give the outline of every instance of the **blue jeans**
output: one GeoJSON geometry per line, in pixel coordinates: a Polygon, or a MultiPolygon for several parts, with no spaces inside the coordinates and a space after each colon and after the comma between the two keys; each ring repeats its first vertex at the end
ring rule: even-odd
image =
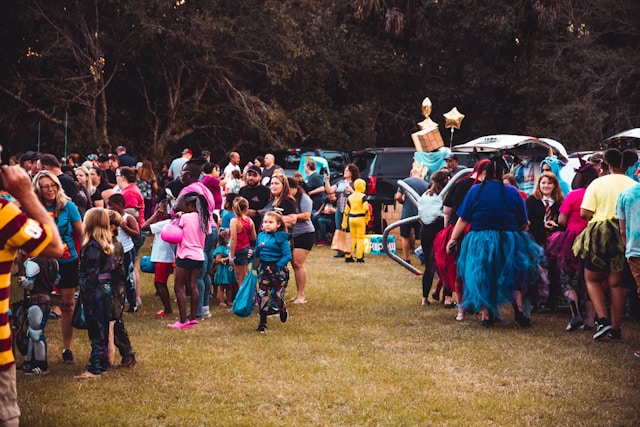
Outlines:
{"type": "Polygon", "coordinates": [[[325,241],[327,240],[327,232],[329,229],[333,230],[335,223],[335,219],[322,215],[316,216],[316,228],[318,240],[325,241]]]}
{"type": "Polygon", "coordinates": [[[206,238],[205,242],[204,251],[205,258],[203,266],[200,270],[200,274],[197,280],[197,284],[199,296],[197,311],[196,316],[201,316],[203,307],[205,306],[209,307],[209,301],[212,284],[210,273],[213,267],[214,263],[213,253],[217,242],[218,232],[217,227],[214,227],[211,232],[206,238]]]}
{"type": "MultiPolygon", "coordinates": [[[[343,214],[336,210],[335,215],[335,224],[336,230],[341,230],[342,228],[342,224],[343,214]]],[[[348,221],[347,223],[347,229],[348,227],[348,221]]]]}

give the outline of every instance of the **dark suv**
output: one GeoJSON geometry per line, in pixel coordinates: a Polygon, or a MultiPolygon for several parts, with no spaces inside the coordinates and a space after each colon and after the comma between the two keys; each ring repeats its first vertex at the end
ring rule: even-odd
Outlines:
{"type": "Polygon", "coordinates": [[[346,164],[351,163],[351,153],[344,151],[328,149],[297,148],[285,149],[274,151],[275,160],[276,164],[283,168],[286,176],[292,176],[294,172],[298,170],[301,158],[309,155],[322,157],[327,160],[329,167],[332,181],[336,177],[342,175],[346,164]]]}
{"type": "Polygon", "coordinates": [[[368,148],[364,150],[354,152],[354,163],[358,166],[361,176],[367,183],[368,200],[373,208],[374,224],[373,231],[377,234],[381,234],[386,225],[382,220],[382,213],[384,205],[394,204],[394,196],[398,187],[397,181],[408,177],[412,167],[415,149],[410,147],[389,147],[385,148],[368,148]]]}
{"type": "MultiPolygon", "coordinates": [[[[354,163],[358,166],[361,176],[367,183],[368,200],[372,204],[374,219],[374,233],[380,234],[387,225],[382,219],[383,206],[394,204],[394,196],[398,187],[397,182],[409,176],[414,160],[415,149],[411,147],[387,147],[385,148],[368,148],[364,150],[354,152],[354,163]]],[[[459,165],[463,166],[474,163],[477,156],[473,153],[466,153],[456,152],[454,146],[454,152],[458,158],[459,165]]]]}

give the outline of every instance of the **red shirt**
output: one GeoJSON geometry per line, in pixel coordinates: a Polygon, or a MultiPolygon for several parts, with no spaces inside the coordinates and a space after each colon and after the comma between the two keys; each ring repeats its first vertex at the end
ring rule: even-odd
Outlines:
{"type": "Polygon", "coordinates": [[[250,246],[250,240],[249,238],[252,222],[251,218],[247,217],[239,217],[241,218],[236,217],[242,226],[242,231],[237,233],[236,251],[246,248],[250,246]]]}
{"type": "Polygon", "coordinates": [[[137,218],[140,229],[145,221],[144,216],[144,199],[139,189],[136,184],[131,184],[121,190],[121,194],[125,197],[125,209],[130,208],[134,208],[138,213],[138,218],[137,218]]]}

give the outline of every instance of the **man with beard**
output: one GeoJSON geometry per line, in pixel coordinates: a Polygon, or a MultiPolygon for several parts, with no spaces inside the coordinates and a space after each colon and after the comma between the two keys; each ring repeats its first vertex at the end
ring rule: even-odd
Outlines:
{"type": "Polygon", "coordinates": [[[252,219],[257,231],[260,230],[262,219],[262,209],[266,206],[270,199],[271,194],[269,188],[261,184],[262,177],[260,167],[253,165],[248,168],[246,175],[246,179],[247,185],[243,187],[239,190],[239,196],[243,197],[249,201],[249,210],[248,214],[252,219]]]}

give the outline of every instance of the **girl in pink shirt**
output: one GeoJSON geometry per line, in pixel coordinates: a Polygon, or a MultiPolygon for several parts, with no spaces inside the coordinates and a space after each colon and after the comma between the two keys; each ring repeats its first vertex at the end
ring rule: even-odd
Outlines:
{"type": "Polygon", "coordinates": [[[587,221],[580,216],[580,208],[587,186],[598,177],[597,171],[592,165],[584,164],[577,172],[577,188],[567,194],[559,210],[558,222],[560,226],[565,227],[567,231],[559,231],[552,234],[548,237],[547,250],[549,255],[556,258],[557,266],[560,272],[560,285],[563,296],[569,300],[571,311],[571,319],[565,329],[570,332],[582,327],[590,330],[593,326],[594,312],[592,304],[588,301],[582,268],[582,260],[574,255],[572,247],[576,237],[587,227],[587,221]],[[580,307],[583,306],[587,315],[583,318],[580,307]]]}
{"type": "Polygon", "coordinates": [[[167,327],[175,329],[190,329],[197,325],[196,315],[199,296],[197,284],[197,280],[204,262],[204,248],[206,236],[209,232],[209,211],[206,198],[195,191],[179,196],[176,206],[177,214],[179,218],[178,226],[183,229],[183,238],[177,245],[174,291],[177,299],[180,319],[167,327]],[[189,286],[191,294],[190,306],[191,309],[189,319],[186,313],[186,286],[189,286]]]}

